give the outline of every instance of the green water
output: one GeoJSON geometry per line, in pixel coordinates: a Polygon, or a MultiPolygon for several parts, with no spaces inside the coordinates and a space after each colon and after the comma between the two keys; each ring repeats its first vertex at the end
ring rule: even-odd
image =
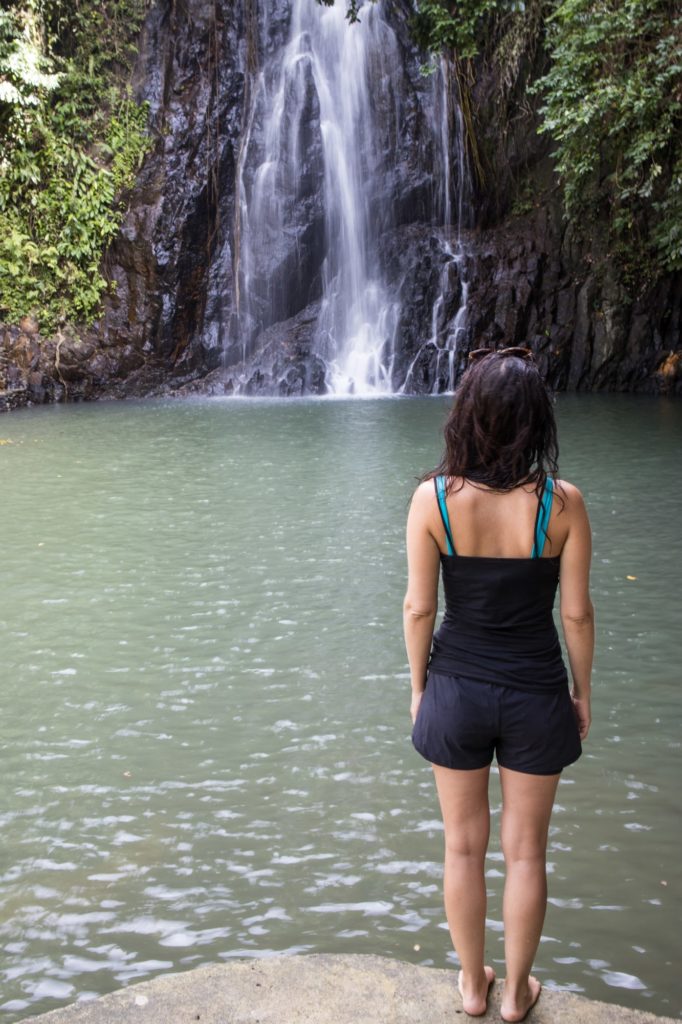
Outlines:
{"type": "MultiPolygon", "coordinates": [[[[403,538],[406,509],[414,478],[437,460],[446,399],[365,401],[215,401],[108,404],[25,411],[0,420],[2,479],[2,588],[0,593],[2,750],[0,881],[0,1006],[9,1022],[164,972],[232,958],[299,952],[375,953],[441,967],[453,962],[441,902],[441,829],[430,771],[409,745],[408,688],[400,619],[405,579],[403,538]]],[[[550,904],[536,972],[546,985],[672,1016],[682,1014],[679,974],[680,816],[679,608],[682,404],[627,396],[564,396],[558,402],[563,475],[583,487],[595,536],[594,593],[600,627],[595,679],[595,724],[582,759],[564,773],[552,825],[549,854],[550,904]]],[[[495,825],[488,862],[489,956],[501,974],[501,858],[495,825]]]]}

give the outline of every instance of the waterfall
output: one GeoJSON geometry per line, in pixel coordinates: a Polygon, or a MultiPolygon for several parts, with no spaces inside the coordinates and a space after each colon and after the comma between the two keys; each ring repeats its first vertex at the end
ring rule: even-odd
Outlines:
{"type": "Polygon", "coordinates": [[[441,241],[444,258],[441,270],[437,298],[432,307],[430,336],[418,349],[408,368],[400,392],[410,392],[415,370],[422,359],[430,357],[434,364],[432,394],[453,392],[461,365],[460,355],[466,341],[466,321],[468,289],[461,229],[473,220],[471,199],[472,184],[467,154],[465,128],[461,105],[453,95],[451,86],[456,77],[446,59],[441,58],[435,85],[434,106],[434,121],[443,160],[443,178],[441,184],[443,233],[441,241]],[[449,292],[453,270],[459,285],[459,301],[454,316],[448,316],[445,307],[445,298],[449,292]],[[456,199],[456,211],[453,217],[452,202],[453,191],[456,199]]]}
{"type": "MultiPolygon", "coordinates": [[[[236,317],[231,345],[245,362],[257,337],[307,310],[314,321],[311,350],[324,365],[325,390],[337,394],[369,395],[410,389],[410,369],[396,373],[401,305],[400,289],[388,280],[381,243],[396,226],[394,194],[400,166],[405,97],[416,92],[406,75],[401,47],[380,3],[366,2],[359,11],[359,24],[347,25],[345,0],[328,7],[311,0],[269,1],[271,7],[260,18],[262,60],[253,77],[237,171],[236,317]],[[289,21],[272,31],[271,16],[286,7],[289,21]]],[[[456,117],[444,65],[419,89],[433,94],[428,144],[441,173],[435,173],[430,214],[448,227],[452,220],[452,127],[456,117]]],[[[431,346],[435,355],[435,388],[443,390],[442,357],[451,360],[446,386],[451,387],[454,371],[453,353],[463,323],[444,325],[444,295],[454,262],[460,270],[462,245],[445,237],[440,294],[433,307],[431,336],[418,350],[431,346]]],[[[461,205],[464,189],[456,187],[456,205],[461,205]]]]}
{"type": "Polygon", "coordinates": [[[317,350],[329,365],[329,382],[332,392],[361,394],[391,391],[391,358],[398,305],[389,295],[377,264],[374,232],[382,228],[381,219],[373,216],[372,203],[377,201],[377,185],[388,170],[383,165],[381,149],[382,132],[395,126],[379,125],[375,116],[371,88],[386,81],[400,59],[393,34],[372,5],[364,5],[357,33],[346,24],[342,2],[317,17],[312,4],[299,0],[297,11],[309,32],[319,98],[325,173],[326,236],[329,242],[322,269],[323,297],[317,328],[317,350]]]}

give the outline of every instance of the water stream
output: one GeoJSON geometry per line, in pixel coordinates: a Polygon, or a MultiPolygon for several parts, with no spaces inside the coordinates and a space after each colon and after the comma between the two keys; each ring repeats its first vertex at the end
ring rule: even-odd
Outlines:
{"type": "MultiPolygon", "coordinates": [[[[382,239],[397,223],[398,183],[405,170],[403,139],[406,97],[416,91],[407,76],[399,42],[381,3],[364,3],[357,23],[349,27],[342,2],[328,8],[307,0],[292,0],[286,39],[267,48],[271,30],[267,17],[261,24],[263,63],[254,76],[238,173],[238,312],[232,344],[245,360],[254,339],[264,330],[297,314],[308,295],[316,300],[313,352],[323,360],[328,393],[370,395],[410,390],[412,366],[400,382],[394,373],[401,303],[400,288],[388,286],[382,239]]],[[[428,106],[429,152],[434,167],[431,217],[442,233],[445,261],[440,292],[452,283],[452,270],[462,270],[461,239],[451,240],[451,227],[469,215],[470,188],[462,116],[451,86],[454,76],[442,60],[420,93],[428,106]]],[[[444,322],[442,294],[434,304],[432,337],[423,344],[437,349],[434,391],[451,390],[454,384],[454,351],[462,332],[467,293],[464,289],[456,324],[444,322]]]]}
{"type": "MultiPolygon", "coordinates": [[[[377,953],[441,968],[453,963],[440,897],[442,834],[431,774],[409,745],[408,684],[401,633],[406,506],[416,475],[437,461],[446,399],[150,402],[50,408],[17,413],[0,421],[4,547],[0,596],[2,755],[0,818],[0,1006],[8,1022],[167,971],[281,952],[377,953]]],[[[550,905],[536,968],[545,985],[663,1014],[682,1015],[677,956],[680,912],[678,571],[682,405],[648,398],[579,395],[558,399],[563,473],[583,486],[595,529],[594,593],[600,629],[595,678],[595,724],[583,758],[564,775],[549,838],[550,905]]],[[[488,956],[502,974],[499,792],[493,779],[493,837],[488,858],[488,956]]]]}

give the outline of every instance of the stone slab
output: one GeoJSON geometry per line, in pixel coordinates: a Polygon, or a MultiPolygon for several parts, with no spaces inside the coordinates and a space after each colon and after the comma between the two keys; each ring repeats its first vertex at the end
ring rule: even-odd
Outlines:
{"type": "MultiPolygon", "coordinates": [[[[24,1020],[23,1024],[234,1024],[448,1024],[469,1019],[461,1007],[455,971],[422,967],[377,956],[312,954],[304,956],[278,957],[207,966],[182,973],[168,974],[130,986],[93,1001],[79,1003],[24,1020]]],[[[673,1024],[673,1019],[591,1000],[571,994],[543,989],[539,1002],[528,1017],[529,1024],[673,1024]]],[[[501,984],[497,982],[492,990],[486,1015],[476,1019],[483,1023],[500,1021],[501,984]]]]}

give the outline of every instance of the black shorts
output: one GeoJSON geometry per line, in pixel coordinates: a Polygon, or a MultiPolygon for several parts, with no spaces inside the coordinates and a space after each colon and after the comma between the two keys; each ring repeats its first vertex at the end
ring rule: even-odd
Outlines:
{"type": "Polygon", "coordinates": [[[494,753],[501,767],[532,774],[552,775],[577,760],[582,751],[576,716],[567,686],[544,694],[522,691],[512,687],[441,674],[430,671],[412,734],[412,741],[417,751],[431,763],[448,768],[468,770],[481,768],[491,764],[494,753]]]}

